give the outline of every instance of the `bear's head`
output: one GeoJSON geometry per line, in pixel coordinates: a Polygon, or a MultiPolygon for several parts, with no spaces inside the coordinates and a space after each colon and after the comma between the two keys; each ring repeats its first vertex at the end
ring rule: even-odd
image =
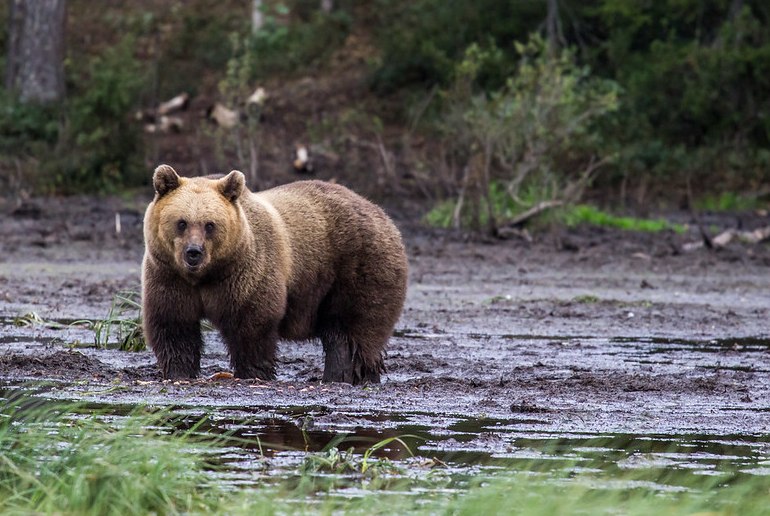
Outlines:
{"type": "Polygon", "coordinates": [[[222,177],[202,177],[190,178],[180,177],[173,168],[167,165],[161,165],[156,168],[153,178],[155,198],[148,208],[145,218],[145,238],[148,251],[161,261],[170,265],[183,275],[194,281],[203,277],[217,264],[225,264],[242,243],[247,224],[238,200],[245,190],[245,179],[242,173],[234,170],[222,177]]]}

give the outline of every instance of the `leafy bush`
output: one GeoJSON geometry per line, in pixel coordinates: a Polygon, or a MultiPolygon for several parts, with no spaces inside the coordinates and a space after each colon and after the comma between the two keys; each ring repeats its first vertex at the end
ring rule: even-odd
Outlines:
{"type": "Polygon", "coordinates": [[[599,167],[608,160],[607,150],[597,122],[617,108],[619,89],[614,82],[593,78],[587,68],[577,66],[570,50],[549,57],[544,39],[534,34],[527,43],[516,45],[521,58],[515,72],[501,89],[488,93],[474,93],[477,74],[487,59],[497,60],[497,50],[483,50],[477,45],[470,46],[457,69],[454,85],[446,94],[448,109],[443,125],[446,137],[455,147],[459,162],[465,164],[454,214],[454,225],[461,225],[470,219],[472,227],[479,228],[484,224],[495,234],[498,223],[543,201],[558,204],[568,204],[577,200],[599,167]]]}
{"type": "Polygon", "coordinates": [[[9,161],[14,161],[23,168],[27,186],[42,192],[71,192],[85,190],[92,192],[108,192],[139,181],[139,176],[134,174],[141,165],[141,140],[138,127],[131,119],[131,111],[138,103],[138,95],[144,83],[142,69],[132,54],[132,40],[126,39],[120,44],[93,58],[84,67],[71,71],[72,93],[66,104],[55,106],[20,102],[17,98],[4,91],[0,92],[0,154],[5,155],[0,161],[0,167],[7,169],[9,161]]]}
{"type": "Polygon", "coordinates": [[[29,152],[32,141],[50,144],[55,142],[59,133],[59,109],[49,105],[27,104],[21,103],[14,97],[4,90],[0,90],[0,153],[16,154],[23,150],[29,152]]]}
{"type": "MultiPolygon", "coordinates": [[[[203,88],[202,80],[209,72],[222,70],[233,53],[231,33],[244,33],[250,29],[250,20],[243,16],[245,8],[236,9],[231,5],[224,4],[219,0],[194,0],[185,3],[185,7],[179,9],[178,29],[171,35],[166,48],[158,57],[158,96],[164,100],[185,91],[191,95],[197,94],[199,88],[203,88]]],[[[155,27],[155,32],[162,29],[155,27]]]]}
{"type": "Polygon", "coordinates": [[[701,177],[707,174],[721,178],[724,184],[746,186],[756,182],[763,173],[761,150],[770,146],[770,34],[766,28],[770,18],[770,7],[763,1],[736,2],[688,0],[671,0],[643,3],[620,0],[601,0],[581,13],[599,36],[596,44],[585,53],[600,74],[614,78],[625,89],[624,104],[618,114],[614,134],[623,150],[617,165],[621,176],[650,177],[683,184],[686,175],[701,177]]]}
{"type": "Polygon", "coordinates": [[[351,30],[352,20],[345,10],[336,10],[331,13],[325,13],[315,10],[308,20],[295,20],[291,22],[279,22],[277,15],[286,16],[290,13],[286,8],[279,5],[276,12],[268,12],[265,18],[265,23],[261,30],[251,36],[247,49],[252,55],[252,63],[251,78],[262,77],[281,72],[291,74],[317,64],[328,57],[332,51],[340,47],[351,30]]]}
{"type": "MultiPolygon", "coordinates": [[[[606,143],[617,149],[617,158],[605,176],[612,186],[621,183],[623,192],[635,184],[649,186],[641,189],[670,196],[681,194],[688,179],[708,177],[718,181],[699,181],[695,187],[754,189],[765,180],[770,142],[770,4],[757,0],[664,0],[656,2],[629,2],[625,0],[596,0],[589,2],[559,1],[559,19],[566,42],[578,50],[574,63],[591,66],[594,76],[616,81],[625,94],[614,116],[601,117],[606,143]]],[[[475,87],[491,95],[501,90],[517,66],[517,53],[509,42],[522,40],[534,27],[544,27],[547,2],[440,1],[436,0],[398,1],[381,0],[376,4],[379,14],[376,38],[383,56],[372,78],[377,93],[390,93],[408,88],[450,87],[455,76],[455,63],[463,59],[463,52],[473,44],[488,54],[476,72],[475,87]]]]}
{"type": "Polygon", "coordinates": [[[85,189],[93,191],[111,191],[139,179],[135,174],[140,167],[140,152],[141,142],[138,125],[131,120],[131,111],[138,103],[139,94],[144,82],[141,65],[132,55],[133,43],[130,37],[92,59],[84,70],[78,70],[77,88],[67,107],[67,121],[55,150],[53,159],[47,166],[56,188],[65,191],[71,191],[85,189]]]}
{"type": "Polygon", "coordinates": [[[378,18],[376,36],[382,55],[381,63],[374,73],[372,80],[375,91],[386,94],[405,87],[431,87],[436,84],[446,86],[451,83],[457,61],[461,60],[466,49],[474,43],[484,47],[500,48],[499,61],[480,70],[478,80],[483,88],[493,90],[502,86],[516,65],[516,54],[510,42],[524,39],[545,17],[545,2],[501,2],[494,0],[463,0],[448,2],[440,0],[395,1],[377,0],[376,7],[378,18]]]}

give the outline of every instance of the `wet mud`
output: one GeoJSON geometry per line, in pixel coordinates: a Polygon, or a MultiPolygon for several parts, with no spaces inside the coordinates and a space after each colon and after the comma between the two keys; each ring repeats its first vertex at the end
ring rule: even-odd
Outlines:
{"type": "MultiPolygon", "coordinates": [[[[104,319],[118,290],[139,290],[142,201],[81,199],[78,203],[71,200],[31,201],[5,211],[0,236],[0,382],[12,389],[31,381],[48,381],[44,396],[114,406],[154,405],[210,414],[212,425],[233,428],[277,445],[276,449],[321,450],[338,434],[378,439],[405,434],[419,435],[418,454],[448,463],[505,464],[549,452],[587,465],[611,456],[613,468],[672,464],[704,471],[723,463],[766,474],[770,418],[770,251],[767,246],[737,244],[727,249],[683,252],[683,244],[697,238],[696,233],[649,235],[594,229],[542,234],[534,241],[472,241],[459,234],[427,230],[403,217],[399,220],[410,254],[410,283],[406,309],[390,343],[382,384],[363,387],[320,383],[323,361],[319,343],[281,343],[277,380],[273,382],[236,380],[216,374],[229,369],[227,356],[217,332],[207,332],[202,379],[189,382],[162,382],[151,353],[95,348],[93,331],[82,320],[104,319]],[[116,213],[120,218],[121,233],[115,233],[116,213]]],[[[402,458],[403,452],[396,443],[386,452],[402,458]]]]}

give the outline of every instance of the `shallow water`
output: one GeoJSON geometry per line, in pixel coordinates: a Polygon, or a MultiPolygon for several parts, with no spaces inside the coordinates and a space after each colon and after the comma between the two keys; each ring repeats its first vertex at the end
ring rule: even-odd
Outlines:
{"type": "MultiPolygon", "coordinates": [[[[708,478],[740,479],[770,476],[770,338],[763,336],[705,338],[524,334],[419,326],[402,327],[394,333],[388,357],[389,372],[382,385],[367,388],[320,384],[317,379],[322,358],[320,347],[313,343],[281,345],[277,382],[200,381],[168,383],[160,381],[151,352],[132,353],[93,347],[93,331],[69,316],[20,326],[14,317],[0,318],[0,367],[5,367],[5,391],[42,389],[26,382],[35,376],[53,383],[38,392],[43,404],[55,398],[83,402],[86,407],[119,420],[144,405],[171,408],[181,429],[194,426],[203,435],[232,437],[211,460],[213,480],[232,487],[294,481],[307,474],[340,483],[335,488],[340,496],[357,496],[365,453],[381,470],[374,474],[407,483],[398,487],[412,494],[462,490],[482,478],[521,472],[541,476],[545,481],[562,482],[571,477],[592,478],[600,489],[644,489],[663,492],[685,490],[708,478]],[[311,467],[329,457],[334,447],[352,467],[337,473],[311,467]],[[380,448],[370,451],[375,444],[395,438],[380,448]]],[[[227,368],[227,354],[216,332],[206,332],[205,375],[227,368]]]]}
{"type": "MultiPolygon", "coordinates": [[[[435,415],[422,412],[385,413],[340,411],[322,407],[224,406],[201,408],[180,407],[170,408],[176,430],[193,428],[203,436],[230,437],[210,461],[218,466],[211,472],[215,481],[231,487],[288,481],[308,474],[336,480],[338,493],[353,496],[349,490],[361,480],[360,465],[368,449],[386,439],[399,437],[371,453],[370,464],[388,466],[375,476],[386,474],[391,481],[404,480],[398,487],[414,494],[461,490],[480,478],[525,471],[558,482],[576,475],[595,479],[595,487],[603,489],[643,488],[663,492],[691,489],[703,477],[723,476],[732,482],[747,477],[770,476],[770,433],[716,434],[650,434],[533,431],[532,426],[538,422],[536,412],[532,417],[480,418],[435,415]],[[347,459],[355,467],[344,473],[309,470],[314,457],[326,457],[332,447],[351,454],[347,459]]],[[[137,410],[137,404],[86,403],[78,412],[81,418],[95,412],[119,425],[119,420],[137,410]]],[[[0,387],[0,403],[23,390],[32,395],[28,404],[53,403],[44,393],[57,387],[11,382],[0,387]]]]}

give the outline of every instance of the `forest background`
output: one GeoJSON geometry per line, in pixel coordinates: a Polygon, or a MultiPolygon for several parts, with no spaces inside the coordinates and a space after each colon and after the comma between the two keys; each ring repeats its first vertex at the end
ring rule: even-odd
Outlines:
{"type": "Polygon", "coordinates": [[[469,227],[494,234],[535,214],[558,213],[565,217],[576,204],[588,202],[613,211],[645,215],[667,209],[745,209],[765,204],[770,193],[770,4],[757,0],[530,0],[508,1],[480,0],[323,0],[143,0],[130,2],[77,0],[13,0],[0,6],[0,57],[6,78],[0,94],[0,186],[7,199],[79,193],[120,193],[148,187],[153,166],[166,161],[188,176],[243,169],[253,190],[309,176],[342,182],[375,199],[406,199],[422,208],[431,224],[469,227]],[[19,77],[32,59],[20,59],[23,39],[33,34],[29,20],[43,3],[60,10],[58,17],[43,15],[55,52],[37,56],[52,63],[61,79],[40,95],[19,77]],[[183,94],[184,108],[165,116],[161,103],[183,94]]]}

